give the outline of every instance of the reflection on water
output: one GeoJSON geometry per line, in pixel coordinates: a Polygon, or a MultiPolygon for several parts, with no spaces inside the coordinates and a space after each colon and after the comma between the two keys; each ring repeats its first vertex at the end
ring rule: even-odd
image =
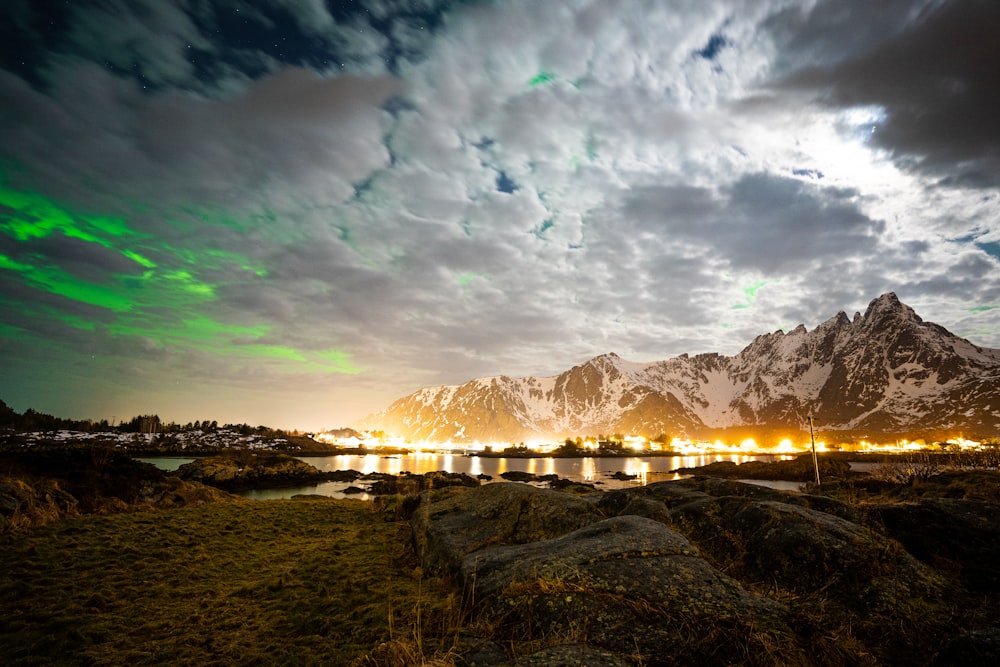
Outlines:
{"type": "Polygon", "coordinates": [[[251,499],[259,500],[285,499],[297,495],[313,495],[336,498],[348,498],[360,500],[371,500],[372,496],[367,493],[345,494],[344,490],[352,484],[340,482],[325,482],[314,485],[290,488],[251,490],[238,494],[251,499]]]}
{"type": "Polygon", "coordinates": [[[180,466],[197,460],[191,457],[150,457],[148,458],[137,458],[136,460],[143,462],[152,464],[163,471],[171,472],[178,470],[180,466]]]}
{"type": "Polygon", "coordinates": [[[804,485],[804,482],[777,480],[764,480],[742,479],[735,480],[744,483],[753,484],[783,491],[800,491],[804,485]]]}
{"type": "Polygon", "coordinates": [[[322,457],[301,457],[307,462],[324,471],[346,470],[351,469],[366,473],[379,472],[395,474],[406,472],[417,474],[438,471],[467,474],[474,477],[485,475],[496,481],[502,481],[502,474],[509,471],[527,472],[538,476],[554,474],[561,478],[595,485],[604,490],[643,485],[659,481],[678,479],[684,476],[669,471],[684,467],[697,467],[720,461],[747,462],[753,460],[788,460],[795,456],[716,454],[654,457],[518,458],[493,458],[422,452],[389,457],[373,455],[346,455],[322,457]],[[619,480],[611,478],[617,471],[636,476],[634,480],[619,480]]]}
{"type": "MultiPolygon", "coordinates": [[[[684,467],[697,467],[720,461],[747,462],[753,460],[786,460],[795,456],[717,454],[653,457],[521,458],[501,458],[467,457],[462,455],[421,452],[388,456],[369,455],[343,455],[299,458],[322,471],[353,470],[363,473],[384,473],[396,475],[406,472],[417,474],[439,471],[468,474],[472,476],[487,475],[494,481],[502,481],[501,474],[508,471],[528,472],[539,476],[553,474],[561,478],[592,484],[605,490],[635,486],[683,477],[670,471],[684,467]],[[619,480],[611,478],[617,471],[636,476],[634,480],[619,480]]],[[[351,484],[340,482],[326,482],[320,484],[291,488],[253,491],[242,494],[255,499],[285,498],[303,494],[370,499],[367,494],[346,495],[342,492],[351,484]]],[[[166,470],[176,470],[179,465],[194,460],[189,458],[158,457],[142,459],[166,470]]]]}

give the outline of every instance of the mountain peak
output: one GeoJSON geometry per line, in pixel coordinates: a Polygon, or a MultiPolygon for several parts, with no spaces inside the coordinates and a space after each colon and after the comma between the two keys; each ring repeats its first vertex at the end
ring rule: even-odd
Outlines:
{"type": "Polygon", "coordinates": [[[557,439],[584,434],[609,433],[709,435],[713,429],[735,427],[798,428],[811,413],[828,429],[897,432],[902,430],[955,429],[976,433],[995,433],[1000,427],[996,406],[1000,404],[1000,351],[975,347],[937,325],[925,323],[891,291],[873,300],[863,315],[840,312],[809,332],[803,324],[787,333],[762,334],[734,357],[708,353],[649,363],[628,362],[612,352],[596,356],[556,376],[544,378],[486,378],[458,387],[429,388],[401,400],[361,424],[413,439],[509,442],[541,437],[557,439]]]}
{"type": "Polygon", "coordinates": [[[871,325],[884,325],[887,319],[900,319],[913,321],[919,323],[923,320],[917,315],[914,310],[900,301],[894,292],[888,292],[871,301],[863,317],[863,321],[871,325]]]}

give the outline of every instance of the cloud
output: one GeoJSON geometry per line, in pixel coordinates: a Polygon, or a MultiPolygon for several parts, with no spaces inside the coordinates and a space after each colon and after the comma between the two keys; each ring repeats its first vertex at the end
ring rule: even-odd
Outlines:
{"type": "Polygon", "coordinates": [[[995,29],[1000,23],[1000,6],[987,0],[960,0],[931,4],[903,29],[842,61],[818,65],[793,73],[783,84],[788,87],[814,90],[820,103],[846,108],[872,105],[884,110],[885,118],[872,129],[872,142],[891,151],[900,165],[941,177],[957,185],[992,188],[1000,184],[1000,131],[996,119],[1000,113],[1000,89],[996,84],[996,72],[1000,70],[1000,46],[995,38],[995,29]]]}
{"type": "Polygon", "coordinates": [[[142,95],[135,85],[88,64],[61,73],[48,96],[34,90],[16,77],[0,72],[0,98],[5,106],[5,124],[17,128],[6,148],[7,156],[44,177],[50,188],[58,188],[62,195],[84,200],[91,188],[79,188],[81,173],[127,200],[220,203],[235,205],[234,195],[241,197],[248,191],[321,180],[334,199],[350,196],[354,183],[388,161],[389,155],[382,142],[385,114],[378,109],[399,87],[391,77],[365,78],[346,76],[327,80],[305,70],[288,68],[260,80],[242,95],[220,101],[189,93],[168,93],[151,98],[142,95]]]}
{"type": "Polygon", "coordinates": [[[798,273],[837,257],[865,257],[874,252],[873,243],[883,232],[885,224],[870,219],[859,210],[857,191],[817,187],[797,179],[758,173],[747,175],[718,192],[689,186],[648,186],[630,190],[623,205],[623,218],[637,222],[651,238],[668,238],[679,244],[693,244],[701,253],[715,255],[734,269],[778,276],[798,273]]]}
{"type": "MultiPolygon", "coordinates": [[[[994,127],[964,100],[993,109],[983,57],[933,41],[993,11],[978,3],[748,0],[723,3],[589,0],[477,2],[199,2],[163,7],[146,3],[74,5],[63,29],[37,34],[52,43],[34,66],[0,68],[0,185],[1,331],[18,355],[78,364],[78,384],[100,367],[135,391],[156,376],[166,404],[181,405],[179,386],[196,377],[200,398],[230,392],[262,406],[265,385],[342,424],[422,385],[461,382],[482,375],[550,374],[606,351],[646,360],[704,351],[736,352],[758,334],[861,309],[878,294],[892,290],[929,319],[963,326],[979,344],[1000,345],[999,310],[968,310],[998,302],[1000,260],[989,251],[997,241],[994,127]],[[29,235],[22,224],[31,217],[47,220],[29,235]],[[962,126],[950,135],[946,118],[962,126]]],[[[33,11],[20,4],[20,22],[34,26],[33,11]]]]}
{"type": "Polygon", "coordinates": [[[71,28],[67,37],[67,49],[71,54],[56,56],[54,64],[67,57],[84,58],[103,65],[108,65],[153,84],[186,85],[195,79],[195,69],[190,60],[191,48],[211,50],[211,44],[202,34],[181,5],[150,0],[109,0],[98,5],[75,6],[72,11],[71,28]]]}

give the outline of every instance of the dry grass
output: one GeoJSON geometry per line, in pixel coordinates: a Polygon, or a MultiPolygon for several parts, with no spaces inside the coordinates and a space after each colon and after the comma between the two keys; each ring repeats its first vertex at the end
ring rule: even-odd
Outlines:
{"type": "Polygon", "coordinates": [[[212,504],[146,513],[71,517],[26,533],[2,536],[0,545],[0,663],[26,665],[198,664],[203,665],[383,665],[448,664],[450,628],[456,605],[445,584],[410,568],[393,523],[386,522],[361,501],[292,500],[212,504]]]}

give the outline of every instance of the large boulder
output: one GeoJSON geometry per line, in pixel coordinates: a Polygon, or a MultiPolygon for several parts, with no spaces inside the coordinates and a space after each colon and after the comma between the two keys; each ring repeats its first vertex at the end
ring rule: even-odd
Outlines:
{"type": "Polygon", "coordinates": [[[921,560],[960,579],[966,587],[981,592],[995,594],[1000,593],[1000,506],[975,500],[947,498],[925,498],[916,503],[878,506],[874,511],[884,524],[888,533],[902,543],[909,552],[921,560]]]}
{"type": "Polygon", "coordinates": [[[658,522],[632,515],[603,520],[559,537],[525,544],[489,546],[466,555],[461,564],[461,580],[467,593],[480,602],[482,618],[492,625],[502,627],[506,636],[558,637],[588,643],[620,654],[667,655],[683,664],[710,650],[736,661],[735,646],[724,647],[740,633],[748,640],[784,643],[783,650],[797,652],[784,621],[787,610],[779,603],[749,594],[733,579],[713,568],[687,539],[658,522]],[[712,632],[692,633],[691,628],[712,628],[712,632]],[[753,625],[756,635],[745,632],[753,625]]]}
{"type": "Polygon", "coordinates": [[[947,604],[951,589],[944,577],[912,556],[875,521],[855,522],[843,517],[863,512],[849,511],[836,501],[793,494],[774,500],[758,494],[712,496],[690,496],[671,509],[672,524],[700,547],[719,568],[750,586],[771,588],[796,597],[796,610],[806,634],[817,637],[814,645],[825,651],[838,650],[846,644],[829,641],[820,624],[813,625],[811,607],[823,606],[826,624],[832,622],[851,627],[851,635],[863,645],[880,647],[879,659],[913,660],[931,654],[945,622],[935,611],[947,604]],[[903,632],[886,632],[886,627],[905,628],[903,632]]]}
{"type": "Polygon", "coordinates": [[[455,570],[465,555],[489,545],[523,543],[546,539],[567,533],[604,518],[593,502],[553,490],[543,489],[515,482],[486,484],[435,503],[422,503],[411,520],[415,542],[425,568],[440,571],[455,570]]]}
{"type": "MultiPolygon", "coordinates": [[[[939,598],[945,588],[941,577],[916,559],[875,524],[862,525],[834,514],[809,507],[809,498],[788,497],[786,502],[735,496],[707,497],[684,503],[671,510],[672,522],[712,556],[713,560],[745,581],[780,585],[784,589],[801,593],[825,592],[853,608],[869,612],[915,600],[927,600],[939,598]]],[[[831,509],[840,509],[835,502],[831,509]]]]}
{"type": "Polygon", "coordinates": [[[814,591],[820,588],[864,586],[874,577],[898,573],[910,577],[921,571],[921,566],[895,542],[877,531],[820,511],[786,503],[765,501],[761,502],[744,502],[740,508],[731,508],[731,514],[722,520],[721,524],[741,536],[747,554],[743,566],[761,581],[777,581],[791,590],[814,591]]]}

